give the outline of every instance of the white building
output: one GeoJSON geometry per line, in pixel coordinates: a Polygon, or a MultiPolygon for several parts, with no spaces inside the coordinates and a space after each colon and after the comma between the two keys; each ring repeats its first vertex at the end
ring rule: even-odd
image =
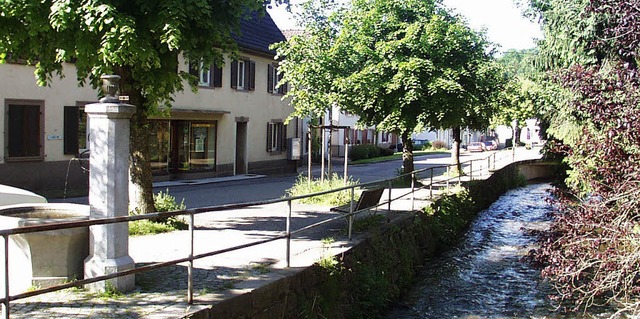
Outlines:
{"type": "MultiPolygon", "coordinates": [[[[188,89],[176,95],[167,116],[151,117],[151,140],[153,173],[156,180],[198,178],[251,173],[275,173],[295,171],[295,162],[287,159],[287,138],[302,136],[302,125],[300,121],[284,122],[293,110],[287,101],[281,99],[287,87],[275,89],[278,79],[275,52],[269,49],[269,44],[286,40],[268,14],[262,18],[257,16],[242,22],[242,36],[235,38],[241,49],[239,60],[226,59],[224,67],[189,66],[184,60],[180,60],[180,70],[192,72],[200,78],[199,91],[195,93],[188,89]]],[[[34,78],[34,68],[20,64],[0,64],[0,74],[3,79],[0,94],[5,109],[0,115],[4,138],[0,140],[0,183],[19,187],[46,194],[61,193],[64,188],[82,189],[87,187],[87,175],[74,158],[87,148],[87,126],[84,105],[98,101],[97,92],[88,87],[77,87],[74,64],[64,64],[64,78],[54,80],[49,87],[37,87],[34,78]]]]}

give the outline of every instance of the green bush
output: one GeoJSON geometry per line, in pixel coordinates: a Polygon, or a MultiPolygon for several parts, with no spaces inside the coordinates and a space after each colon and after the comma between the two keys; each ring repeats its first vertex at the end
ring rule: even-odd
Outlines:
{"type": "Polygon", "coordinates": [[[382,156],[389,156],[394,154],[393,150],[385,148],[370,144],[364,145],[356,145],[352,146],[349,150],[349,159],[352,161],[358,161],[358,160],[374,158],[382,156]]]}
{"type": "MultiPolygon", "coordinates": [[[[188,228],[188,225],[181,216],[174,216],[173,217],[134,221],[129,224],[129,234],[132,236],[154,234],[173,231],[176,230],[183,230],[188,228]]],[[[154,194],[154,204],[157,212],[166,212],[186,209],[186,205],[184,203],[184,198],[179,204],[174,196],[169,195],[168,190],[164,194],[161,190],[158,194],[154,194]]],[[[137,212],[131,212],[131,214],[137,214],[137,212]]]]}
{"type": "Polygon", "coordinates": [[[389,156],[394,155],[394,151],[388,148],[379,148],[380,152],[380,156],[389,156]]]}
{"type": "MultiPolygon", "coordinates": [[[[303,175],[299,175],[294,185],[289,189],[285,191],[285,197],[291,197],[298,196],[340,188],[344,186],[344,179],[337,174],[333,174],[331,177],[325,178],[323,182],[318,179],[312,179],[310,185],[307,177],[303,175]]],[[[336,206],[349,203],[351,196],[350,190],[345,190],[343,191],[330,193],[323,195],[301,199],[300,202],[306,204],[316,204],[332,206],[336,206]]],[[[357,185],[359,181],[353,181],[350,177],[347,182],[347,185],[357,185]]]]}
{"type": "Polygon", "coordinates": [[[420,150],[426,151],[429,150],[434,149],[432,143],[428,141],[426,142],[424,143],[426,144],[423,144],[420,150]]]}

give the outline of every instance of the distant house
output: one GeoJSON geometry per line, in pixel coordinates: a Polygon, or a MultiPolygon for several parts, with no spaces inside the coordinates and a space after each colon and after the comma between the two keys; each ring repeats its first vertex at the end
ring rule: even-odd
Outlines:
{"type": "MultiPolygon", "coordinates": [[[[185,179],[252,173],[277,173],[294,171],[295,163],[287,159],[287,138],[302,136],[300,121],[291,121],[288,126],[283,123],[294,109],[282,97],[286,92],[287,86],[276,87],[280,79],[277,73],[278,63],[274,58],[275,52],[269,49],[270,44],[286,40],[284,36],[267,13],[263,18],[254,13],[251,19],[242,22],[241,31],[235,38],[241,50],[238,60],[226,58],[223,66],[190,65],[181,58],[179,69],[190,72],[199,78],[199,90],[195,94],[188,89],[174,97],[174,103],[165,116],[152,116],[150,130],[153,172],[155,180],[185,179]]],[[[0,120],[4,137],[0,142],[0,183],[49,194],[62,192],[65,187],[79,189],[88,187],[87,174],[80,168],[83,162],[75,159],[88,148],[87,121],[83,106],[98,100],[97,92],[88,87],[77,87],[74,64],[64,64],[64,78],[54,80],[49,87],[38,87],[35,83],[32,67],[19,64],[1,64],[0,70],[4,85],[0,87],[0,98],[5,105],[0,120]]]]}

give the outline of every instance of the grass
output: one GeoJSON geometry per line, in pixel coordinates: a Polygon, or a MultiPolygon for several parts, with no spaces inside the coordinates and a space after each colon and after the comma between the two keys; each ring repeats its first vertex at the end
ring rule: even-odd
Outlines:
{"type": "MultiPolygon", "coordinates": [[[[163,233],[178,230],[184,230],[188,228],[188,225],[181,216],[175,216],[173,217],[165,218],[158,220],[140,220],[129,222],[129,235],[134,236],[138,236],[163,233]]],[[[184,198],[179,204],[175,197],[168,194],[168,188],[164,194],[161,190],[158,194],[154,194],[154,203],[155,207],[158,212],[165,212],[185,209],[184,198]]],[[[135,211],[130,214],[138,214],[135,211]]]]}
{"type": "MultiPolygon", "coordinates": [[[[303,175],[299,175],[298,178],[293,186],[285,192],[285,197],[291,197],[305,195],[344,187],[344,178],[334,173],[331,177],[327,178],[326,177],[322,183],[319,179],[312,179],[310,184],[308,178],[303,175]]],[[[332,206],[337,206],[349,203],[351,194],[350,190],[342,190],[344,191],[330,193],[323,195],[305,198],[298,200],[302,203],[307,204],[314,204],[332,206]]],[[[353,181],[350,177],[346,184],[350,185],[357,185],[358,181],[353,181]]]]}
{"type": "MultiPolygon", "coordinates": [[[[366,164],[402,159],[402,152],[397,152],[393,154],[394,155],[372,158],[359,160],[350,162],[352,164],[366,164]]],[[[422,155],[439,154],[449,154],[449,151],[445,150],[425,150],[423,151],[414,151],[413,153],[414,157],[422,155]]]]}

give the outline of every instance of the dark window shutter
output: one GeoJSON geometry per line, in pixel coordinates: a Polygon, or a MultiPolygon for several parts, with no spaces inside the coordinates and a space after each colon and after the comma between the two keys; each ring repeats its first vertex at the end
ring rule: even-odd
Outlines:
{"type": "Polygon", "coordinates": [[[77,154],[79,150],[79,124],[78,120],[79,116],[79,108],[75,106],[64,106],[64,154],[77,154]]]}
{"type": "Polygon", "coordinates": [[[281,150],[286,150],[287,148],[287,126],[283,124],[280,124],[280,126],[282,130],[282,134],[280,135],[282,140],[281,141],[281,150]]]}
{"type": "Polygon", "coordinates": [[[189,64],[189,73],[192,75],[200,77],[199,76],[199,63],[195,63],[191,62],[189,64]]]}
{"type": "Polygon", "coordinates": [[[230,75],[231,83],[231,88],[237,89],[238,75],[238,62],[236,61],[232,61],[231,66],[231,77],[230,75]]]}
{"type": "Polygon", "coordinates": [[[222,87],[222,68],[217,66],[213,66],[211,69],[213,81],[212,80],[212,85],[215,87],[222,87]]]}
{"type": "Polygon", "coordinates": [[[274,84],[273,82],[273,78],[274,68],[270,63],[268,66],[268,77],[267,86],[267,90],[269,93],[273,93],[274,84]]]}
{"type": "Polygon", "coordinates": [[[249,80],[248,81],[247,85],[249,86],[245,86],[246,89],[248,87],[248,89],[253,91],[255,88],[255,61],[247,61],[249,62],[245,64],[245,69],[247,72],[248,76],[245,76],[245,81],[249,80]]]}
{"type": "Polygon", "coordinates": [[[273,126],[271,123],[267,123],[267,139],[266,148],[267,152],[271,152],[272,148],[272,143],[273,137],[272,139],[273,131],[272,133],[273,126]]]}

